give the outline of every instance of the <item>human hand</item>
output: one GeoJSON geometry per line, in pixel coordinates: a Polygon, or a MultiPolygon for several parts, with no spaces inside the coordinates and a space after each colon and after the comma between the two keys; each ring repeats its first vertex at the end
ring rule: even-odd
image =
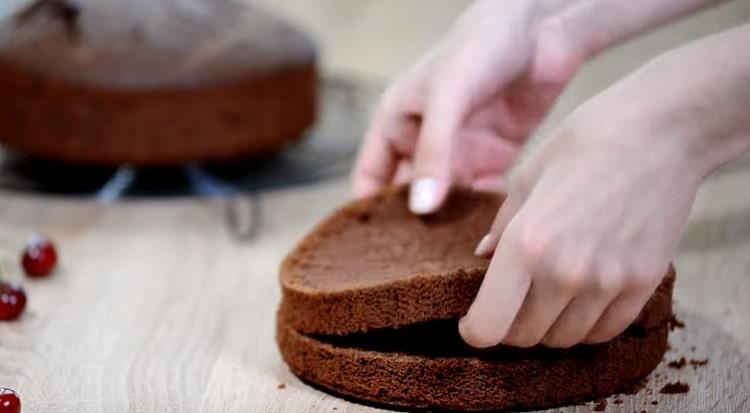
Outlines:
{"type": "Polygon", "coordinates": [[[390,184],[413,181],[410,208],[417,213],[433,212],[440,207],[451,185],[456,184],[490,191],[503,188],[503,176],[512,165],[524,142],[539,124],[584,59],[556,25],[545,20],[545,9],[534,2],[504,2],[492,0],[477,2],[460,17],[447,37],[388,88],[363,144],[353,175],[354,191],[357,196],[367,196],[390,184]]]}
{"type": "Polygon", "coordinates": [[[677,245],[700,182],[719,166],[750,150],[750,121],[745,113],[750,101],[750,88],[746,87],[750,72],[750,50],[742,47],[750,37],[750,24],[707,38],[661,56],[580,107],[545,145],[522,164],[510,181],[508,195],[490,231],[477,247],[477,255],[494,255],[477,298],[458,326],[464,341],[476,347],[489,347],[500,343],[525,347],[540,343],[553,347],[567,347],[580,343],[603,343],[621,333],[637,316],[661,280],[676,252],[677,245]]]}
{"type": "Polygon", "coordinates": [[[607,341],[624,331],[639,314],[666,272],[673,257],[701,178],[693,166],[682,160],[678,146],[653,144],[652,129],[610,123],[605,113],[616,113],[618,108],[600,104],[585,109],[525,163],[520,166],[510,183],[508,195],[489,233],[477,248],[478,255],[493,256],[485,279],[473,305],[460,324],[460,332],[466,342],[479,348],[502,344],[525,347],[541,344],[552,347],[568,347],[582,342],[592,344],[607,341]]]}

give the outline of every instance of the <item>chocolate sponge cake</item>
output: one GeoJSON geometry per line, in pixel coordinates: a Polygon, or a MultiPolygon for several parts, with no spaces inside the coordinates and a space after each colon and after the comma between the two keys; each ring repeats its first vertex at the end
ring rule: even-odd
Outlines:
{"type": "Polygon", "coordinates": [[[397,327],[422,321],[460,316],[466,311],[478,289],[487,266],[487,259],[475,257],[472,250],[492,221],[501,201],[497,195],[462,192],[454,192],[445,208],[437,215],[417,218],[406,209],[406,188],[385,192],[374,198],[354,203],[341,209],[304,239],[282,264],[281,281],[283,291],[282,310],[286,323],[302,333],[344,334],[386,327],[397,327]]]}
{"type": "Polygon", "coordinates": [[[285,20],[246,0],[185,0],[163,1],[78,0],[42,1],[19,2],[26,6],[0,23],[0,141],[10,150],[41,158],[91,164],[173,165],[189,161],[215,161],[262,154],[279,149],[299,138],[315,119],[317,102],[316,48],[310,38],[285,20]]]}
{"type": "Polygon", "coordinates": [[[567,350],[556,350],[543,348],[523,349],[504,348],[488,354],[473,353],[460,345],[455,322],[443,327],[429,324],[415,327],[413,332],[394,330],[354,338],[334,336],[306,336],[280,321],[277,326],[277,340],[282,355],[292,372],[304,380],[334,394],[378,404],[406,408],[464,410],[469,411],[538,409],[588,401],[623,391],[648,375],[660,362],[667,348],[667,324],[648,329],[633,327],[607,344],[595,346],[580,346],[567,350]],[[393,344],[381,349],[386,340],[393,340],[393,344]],[[408,337],[395,340],[401,333],[408,337]]]}
{"type": "Polygon", "coordinates": [[[282,301],[277,318],[277,339],[281,354],[294,373],[305,380],[334,393],[380,404],[412,408],[437,408],[461,410],[494,410],[539,408],[586,401],[618,392],[647,376],[660,361],[667,347],[667,326],[672,315],[671,302],[674,274],[672,268],[631,327],[612,341],[596,346],[579,346],[565,350],[542,348],[522,349],[502,347],[489,352],[477,352],[464,346],[457,332],[457,319],[467,311],[481,283],[489,261],[473,256],[473,247],[487,230],[503,199],[499,195],[454,189],[441,213],[423,218],[407,212],[407,189],[401,186],[341,208],[303,239],[281,266],[282,301]]]}
{"type": "MultiPolygon", "coordinates": [[[[435,215],[423,217],[413,215],[407,208],[407,188],[398,186],[372,198],[354,202],[344,207],[323,222],[297,245],[281,265],[280,276],[283,294],[281,308],[284,323],[302,333],[340,335],[387,327],[394,328],[419,322],[460,317],[467,311],[478,290],[490,261],[473,255],[474,247],[488,230],[502,201],[500,195],[456,189],[450,195],[444,208],[435,215]]],[[[664,295],[656,294],[651,300],[661,302],[651,310],[659,309],[671,313],[671,291],[664,295]]],[[[655,319],[661,320],[668,315],[643,312],[640,320],[650,324],[655,319]]]]}

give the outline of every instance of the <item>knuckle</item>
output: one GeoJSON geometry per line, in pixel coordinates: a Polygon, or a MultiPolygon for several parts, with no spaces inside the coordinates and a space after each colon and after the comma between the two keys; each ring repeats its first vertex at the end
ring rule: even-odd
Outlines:
{"type": "Polygon", "coordinates": [[[528,267],[535,268],[540,266],[551,243],[551,238],[548,232],[540,229],[537,225],[521,224],[512,221],[507,230],[511,238],[517,253],[524,264],[528,267]]]}
{"type": "Polygon", "coordinates": [[[593,292],[600,293],[614,293],[622,290],[626,276],[627,275],[616,267],[612,268],[602,268],[595,271],[590,278],[590,288],[593,292]]]}
{"type": "Polygon", "coordinates": [[[584,287],[587,283],[591,283],[593,278],[590,275],[589,265],[584,261],[580,260],[560,259],[552,267],[549,276],[554,287],[560,291],[569,292],[577,291],[584,287]]]}
{"type": "Polygon", "coordinates": [[[639,291],[649,289],[659,277],[659,271],[654,269],[655,267],[651,265],[642,263],[638,263],[631,265],[630,270],[623,277],[625,286],[630,289],[639,291]]]}
{"type": "Polygon", "coordinates": [[[558,290],[570,292],[579,290],[588,280],[587,273],[574,267],[563,267],[554,272],[553,281],[555,286],[558,290]]]}

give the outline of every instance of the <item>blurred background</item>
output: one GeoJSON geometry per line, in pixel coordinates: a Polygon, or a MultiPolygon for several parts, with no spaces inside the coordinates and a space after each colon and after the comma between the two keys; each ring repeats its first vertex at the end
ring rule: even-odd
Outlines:
{"type": "MultiPolygon", "coordinates": [[[[7,0],[0,8],[1,17],[0,63],[5,61],[4,116],[0,118],[0,139],[7,149],[0,163],[0,187],[112,199],[124,196],[223,195],[319,181],[347,174],[363,131],[385,85],[437,41],[469,1],[449,0],[437,4],[424,0],[413,0],[405,4],[395,1],[273,0],[241,1],[236,4],[252,5],[243,15],[198,1],[135,2],[130,6],[82,1],[42,0],[7,0]],[[195,90],[183,107],[173,103],[179,96],[156,97],[140,90],[135,79],[154,90],[170,92],[187,86],[200,88],[201,82],[224,83],[235,92],[222,97],[216,90],[195,90]],[[306,65],[317,70],[317,80],[279,90],[285,79],[269,79],[268,74],[306,65]],[[257,82],[276,83],[276,89],[253,94],[252,79],[257,73],[257,82]],[[218,127],[233,110],[235,119],[245,119],[245,125],[218,127]],[[201,119],[185,122],[179,119],[192,116],[189,111],[203,112],[201,119]],[[306,47],[318,53],[300,59],[306,47]],[[284,110],[262,109],[274,105],[289,106],[284,110]],[[225,100],[212,107],[207,99],[225,100]],[[161,106],[161,110],[146,109],[147,105],[161,106]],[[163,128],[171,123],[181,127],[163,128]],[[304,114],[290,118],[291,112],[304,114]]],[[[537,135],[543,137],[580,103],[659,53],[699,37],[747,21],[750,15],[748,3],[734,0],[603,53],[580,72],[537,135]]]]}

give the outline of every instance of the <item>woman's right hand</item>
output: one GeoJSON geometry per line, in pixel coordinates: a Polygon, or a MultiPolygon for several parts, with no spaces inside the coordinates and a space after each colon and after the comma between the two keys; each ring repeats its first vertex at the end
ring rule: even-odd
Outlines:
{"type": "Polygon", "coordinates": [[[561,92],[583,61],[583,55],[567,38],[560,25],[545,16],[546,11],[536,1],[478,1],[462,15],[445,38],[388,88],[363,144],[353,176],[355,195],[367,196],[394,182],[413,182],[410,201],[411,211],[421,214],[434,212],[440,207],[450,186],[455,184],[488,190],[503,190],[505,174],[513,164],[524,142],[543,119],[561,92]]]}

